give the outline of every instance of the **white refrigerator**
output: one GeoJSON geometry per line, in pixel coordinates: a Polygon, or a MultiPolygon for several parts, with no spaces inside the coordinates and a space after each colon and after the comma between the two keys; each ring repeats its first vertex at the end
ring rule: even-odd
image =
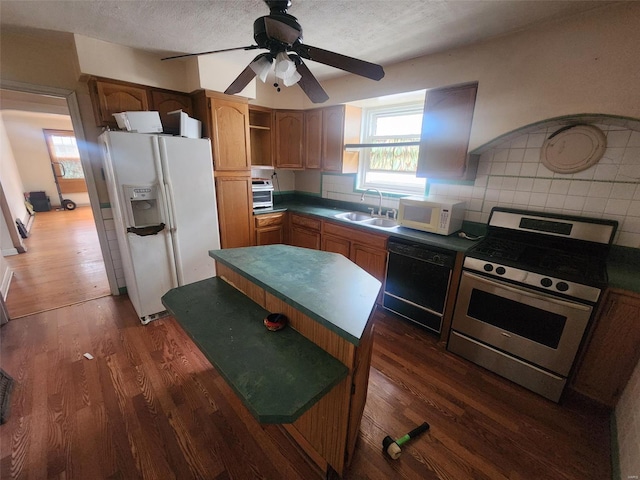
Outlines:
{"type": "Polygon", "coordinates": [[[211,147],[210,140],[158,135],[108,131],[99,136],[104,169],[128,295],[143,325],[160,317],[166,312],[160,298],[172,288],[215,276],[215,266],[207,251],[220,248],[219,232],[211,147]]]}

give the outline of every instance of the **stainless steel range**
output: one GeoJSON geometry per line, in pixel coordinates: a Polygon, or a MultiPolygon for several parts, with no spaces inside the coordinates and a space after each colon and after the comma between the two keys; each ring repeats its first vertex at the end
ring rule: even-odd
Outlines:
{"type": "Polygon", "coordinates": [[[559,401],[594,309],[607,282],[606,257],[617,227],[616,221],[553,214],[495,207],[489,218],[486,238],[466,253],[448,346],[449,350],[552,400],[559,401]]]}

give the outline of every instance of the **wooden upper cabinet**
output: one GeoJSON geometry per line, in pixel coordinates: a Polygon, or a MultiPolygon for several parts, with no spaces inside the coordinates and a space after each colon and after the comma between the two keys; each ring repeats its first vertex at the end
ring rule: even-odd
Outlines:
{"type": "Polygon", "coordinates": [[[160,118],[165,132],[170,133],[179,134],[179,117],[168,115],[169,112],[181,110],[193,118],[193,104],[190,95],[177,92],[155,89],[150,90],[151,98],[151,103],[150,110],[154,110],[159,112],[160,118]]]}
{"type": "Polygon", "coordinates": [[[144,111],[149,110],[148,90],[144,86],[140,86],[123,82],[98,79],[91,79],[89,82],[89,89],[92,101],[97,126],[110,127],[117,127],[117,123],[112,114],[126,111],[144,111]]]}
{"type": "Polygon", "coordinates": [[[258,166],[273,167],[274,148],[273,141],[273,111],[265,107],[253,106],[249,105],[251,155],[251,166],[258,166]]]}
{"type": "Polygon", "coordinates": [[[276,155],[274,166],[277,168],[288,168],[303,169],[303,159],[302,154],[303,150],[304,118],[304,111],[288,111],[282,110],[275,113],[275,133],[276,143],[275,147],[276,155]]]}
{"type": "Polygon", "coordinates": [[[360,143],[360,135],[362,114],[360,108],[347,105],[338,105],[322,109],[322,170],[327,172],[348,173],[356,173],[358,169],[358,151],[346,151],[344,145],[350,143],[355,144],[360,143]]]}
{"type": "Polygon", "coordinates": [[[458,86],[435,89],[427,91],[424,109],[417,173],[417,177],[422,177],[442,179],[470,179],[475,176],[474,165],[468,165],[468,146],[478,83],[458,86]]]}
{"type": "Polygon", "coordinates": [[[312,109],[304,112],[304,165],[305,169],[322,169],[322,154],[323,132],[323,109],[312,109]]]}
{"type": "Polygon", "coordinates": [[[333,172],[342,172],[342,154],[344,150],[344,131],[345,109],[343,105],[332,106],[322,109],[322,144],[323,170],[333,172]]]}
{"type": "Polygon", "coordinates": [[[212,142],[214,165],[214,170],[227,171],[250,171],[250,157],[251,159],[249,124],[249,111],[247,102],[228,100],[214,97],[209,99],[212,130],[212,142]]]}

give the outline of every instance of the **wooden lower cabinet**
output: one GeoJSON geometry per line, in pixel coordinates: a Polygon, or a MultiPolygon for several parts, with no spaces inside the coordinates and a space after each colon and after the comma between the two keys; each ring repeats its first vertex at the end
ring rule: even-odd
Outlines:
{"type": "Polygon", "coordinates": [[[610,288],[606,293],[589,334],[570,385],[571,389],[601,404],[614,408],[640,359],[640,294],[610,288]]]}
{"type": "Polygon", "coordinates": [[[221,244],[221,248],[230,248],[253,246],[252,203],[251,178],[240,176],[219,176],[215,178],[221,244]]]}
{"type": "Polygon", "coordinates": [[[284,212],[278,212],[280,213],[266,214],[261,214],[254,217],[255,235],[255,245],[259,246],[263,245],[280,244],[284,243],[284,212]]]}
{"type": "MultiPolygon", "coordinates": [[[[383,283],[386,274],[387,256],[387,235],[365,232],[358,229],[300,214],[291,213],[288,240],[290,245],[326,251],[341,254],[350,260],[383,283]]],[[[378,304],[382,299],[382,294],[379,295],[378,304]]]]}
{"type": "Polygon", "coordinates": [[[388,236],[374,233],[366,232],[357,229],[324,220],[322,234],[322,249],[324,250],[342,254],[383,283],[386,274],[387,254],[387,244],[388,236]]]}
{"type": "Polygon", "coordinates": [[[325,478],[341,478],[353,458],[360,428],[361,420],[366,401],[371,360],[374,324],[370,318],[357,346],[351,343],[304,313],[225,265],[217,262],[217,269],[220,276],[266,310],[273,312],[283,312],[289,320],[291,326],[299,333],[344,364],[349,370],[347,377],[338,384],[293,423],[282,425],[296,443],[326,474],[325,478]]]}
{"type": "Polygon", "coordinates": [[[320,250],[321,246],[321,228],[322,224],[321,220],[298,214],[292,213],[290,219],[291,226],[289,236],[289,244],[300,247],[320,250]]]}
{"type": "Polygon", "coordinates": [[[350,258],[351,250],[351,240],[325,233],[322,237],[322,250],[325,251],[341,254],[347,258],[350,258]]]}
{"type": "Polygon", "coordinates": [[[387,255],[387,251],[359,243],[352,243],[351,252],[351,260],[359,266],[382,282],[383,282],[386,274],[387,255]]]}

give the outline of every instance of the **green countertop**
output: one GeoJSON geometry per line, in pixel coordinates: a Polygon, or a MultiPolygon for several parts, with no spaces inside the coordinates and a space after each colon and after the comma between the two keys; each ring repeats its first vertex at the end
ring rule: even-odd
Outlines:
{"type": "Polygon", "coordinates": [[[186,332],[233,389],[260,423],[292,423],[343,379],[349,373],[346,366],[290,327],[272,333],[264,327],[263,320],[269,312],[264,309],[220,278],[216,277],[170,290],[162,298],[162,302],[186,332]]]}
{"type": "MultiPolygon", "coordinates": [[[[395,227],[390,229],[377,227],[369,225],[362,225],[342,219],[335,218],[335,214],[344,212],[348,210],[311,204],[307,202],[298,202],[294,201],[282,203],[273,209],[253,212],[257,215],[277,211],[289,211],[316,216],[344,224],[348,226],[366,231],[374,231],[388,235],[392,238],[399,238],[464,253],[478,242],[463,239],[455,235],[444,236],[422,232],[403,227],[395,227]]],[[[621,247],[613,245],[608,258],[607,267],[610,287],[640,293],[640,249],[621,247]]],[[[477,235],[481,235],[483,226],[478,224],[472,224],[473,230],[468,232],[477,235]]]]}
{"type": "Polygon", "coordinates": [[[333,253],[308,249],[285,245],[268,245],[264,246],[238,248],[208,251],[210,256],[245,277],[249,280],[339,335],[351,343],[358,345],[376,301],[382,283],[341,255],[333,253]]]}
{"type": "Polygon", "coordinates": [[[622,289],[634,292],[640,293],[640,249],[613,246],[608,256],[607,269],[610,287],[622,289]]]}
{"type": "Polygon", "coordinates": [[[335,215],[346,211],[343,209],[332,208],[303,203],[291,202],[282,204],[273,209],[253,212],[257,215],[270,212],[279,211],[289,211],[316,216],[334,221],[338,223],[342,223],[347,226],[365,231],[374,232],[385,234],[395,238],[400,238],[454,251],[459,251],[464,252],[477,243],[472,241],[461,238],[454,234],[447,236],[424,232],[400,226],[389,228],[385,228],[368,225],[364,225],[344,219],[336,218],[335,215]]]}

